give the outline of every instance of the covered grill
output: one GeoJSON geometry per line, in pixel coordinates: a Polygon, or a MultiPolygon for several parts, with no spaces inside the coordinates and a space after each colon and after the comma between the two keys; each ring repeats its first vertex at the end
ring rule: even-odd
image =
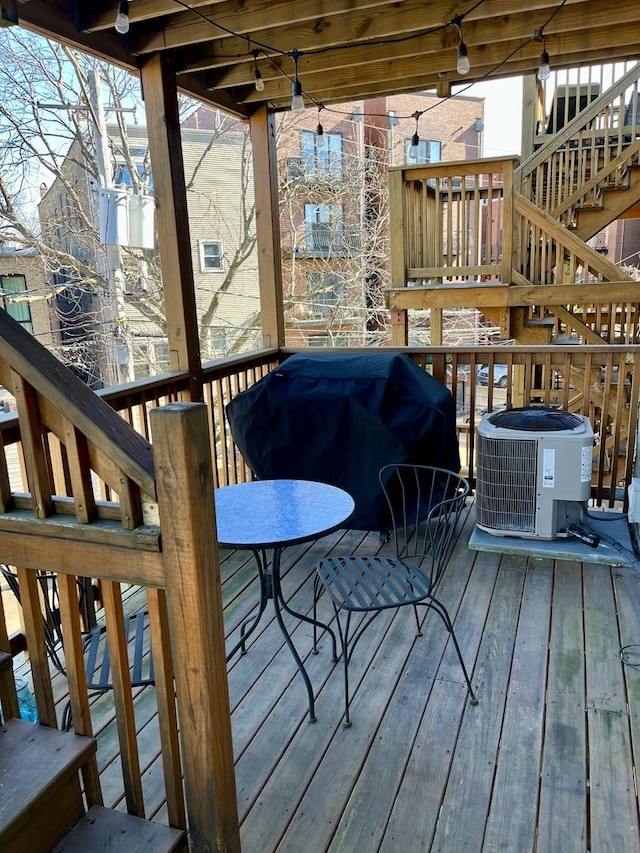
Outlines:
{"type": "Polygon", "coordinates": [[[321,481],[343,488],[353,496],[357,508],[347,525],[353,529],[385,529],[388,525],[385,502],[378,478],[379,468],[390,463],[407,462],[432,465],[458,472],[460,465],[455,423],[455,410],[450,391],[403,354],[382,352],[361,354],[331,353],[295,354],[251,388],[237,396],[226,408],[234,439],[254,475],[260,479],[296,478],[321,481]]]}

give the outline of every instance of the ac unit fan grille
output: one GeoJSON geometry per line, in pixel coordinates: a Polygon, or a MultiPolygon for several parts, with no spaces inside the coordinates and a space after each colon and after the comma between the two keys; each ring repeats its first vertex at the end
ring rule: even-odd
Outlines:
{"type": "Polygon", "coordinates": [[[484,528],[522,533],[535,533],[536,507],[537,441],[521,439],[493,439],[478,434],[478,454],[476,516],[477,523],[484,528]]]}

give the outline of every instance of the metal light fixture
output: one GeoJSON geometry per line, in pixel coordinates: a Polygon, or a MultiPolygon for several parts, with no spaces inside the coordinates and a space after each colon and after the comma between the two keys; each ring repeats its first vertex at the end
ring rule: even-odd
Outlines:
{"type": "Polygon", "coordinates": [[[470,64],[468,56],[468,50],[466,45],[462,40],[457,47],[457,72],[461,75],[466,75],[470,70],[470,64]]]}
{"type": "Polygon", "coordinates": [[[411,139],[409,150],[409,158],[416,161],[419,159],[420,149],[420,139],[418,131],[418,122],[421,114],[418,110],[412,116],[415,120],[416,124],[415,131],[411,139]]]}
{"type": "Polygon", "coordinates": [[[538,79],[543,82],[549,78],[551,73],[549,55],[547,51],[543,33],[543,27],[535,30],[533,37],[533,41],[541,42],[544,47],[540,56],[539,66],[537,74],[538,79]]]}
{"type": "Polygon", "coordinates": [[[457,73],[461,75],[467,74],[470,70],[470,64],[468,56],[468,51],[466,43],[464,42],[461,25],[463,20],[462,16],[453,19],[452,23],[457,29],[459,37],[459,42],[457,48],[457,73]]]}

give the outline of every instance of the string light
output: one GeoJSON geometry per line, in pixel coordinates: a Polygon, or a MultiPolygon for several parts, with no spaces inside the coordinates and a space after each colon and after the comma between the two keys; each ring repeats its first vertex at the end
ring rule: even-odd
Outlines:
{"type": "Polygon", "coordinates": [[[470,66],[471,68],[468,56],[468,50],[463,38],[462,30],[461,26],[462,22],[462,17],[454,18],[452,22],[458,31],[459,37],[459,42],[457,48],[457,74],[464,75],[470,72],[470,66]]]}
{"type": "MultiPolygon", "coordinates": [[[[295,78],[292,82],[292,93],[291,110],[302,112],[305,108],[302,85],[298,77],[297,60],[303,54],[298,50],[286,51],[258,41],[247,35],[243,36],[221,23],[213,20],[191,5],[185,0],[172,0],[177,4],[199,17],[207,23],[233,36],[246,38],[248,46],[254,45],[254,50],[247,50],[256,56],[261,50],[268,58],[271,53],[281,56],[289,56],[293,58],[295,67],[295,78]]],[[[465,16],[482,4],[486,0],[477,0],[470,10],[445,22],[414,33],[384,40],[379,44],[394,44],[414,40],[441,31],[448,27],[455,26],[458,32],[457,59],[456,65],[458,74],[465,75],[471,70],[467,47],[462,35],[462,23],[465,16]]],[[[500,68],[530,41],[536,40],[543,41],[542,31],[561,11],[569,0],[560,0],[558,5],[533,37],[520,44],[492,69],[481,76],[479,80],[488,79],[493,72],[500,68]]],[[[544,79],[550,75],[549,56],[545,48],[541,54],[538,72],[539,79],[544,79]]],[[[305,55],[316,55],[332,50],[351,49],[352,42],[304,51],[305,55]]],[[[120,0],[118,18],[122,16],[123,24],[128,28],[128,11],[129,3],[120,0]]],[[[264,91],[257,79],[261,77],[256,64],[255,82],[257,91],[264,91]]],[[[275,67],[290,80],[292,79],[274,62],[275,67]]],[[[441,99],[440,103],[449,99],[450,95],[441,99]]],[[[354,121],[359,119],[353,114],[354,121]]],[[[464,91],[474,84],[469,84],[464,91]]],[[[310,100],[316,103],[309,94],[310,100]]],[[[335,113],[339,111],[330,110],[335,113]]]]}
{"type": "Polygon", "coordinates": [[[549,55],[547,51],[542,27],[534,32],[533,40],[535,41],[542,42],[543,46],[542,52],[540,56],[539,67],[537,72],[537,76],[540,81],[546,81],[550,76],[551,72],[549,55]]]}
{"type": "Polygon", "coordinates": [[[551,71],[549,61],[549,55],[547,51],[543,50],[540,57],[540,64],[538,69],[537,76],[540,81],[545,81],[550,77],[551,71]]]}
{"type": "Polygon", "coordinates": [[[305,105],[302,93],[302,85],[298,77],[298,64],[299,52],[294,50],[291,54],[294,64],[295,78],[292,84],[292,93],[291,110],[295,112],[301,112],[305,110],[305,105]]]}
{"type": "Polygon", "coordinates": [[[265,90],[265,84],[260,71],[257,64],[257,59],[259,51],[253,51],[254,61],[254,82],[256,91],[261,92],[265,90]]]}
{"type": "Polygon", "coordinates": [[[410,116],[415,119],[416,125],[415,131],[411,139],[411,142],[409,150],[409,157],[414,160],[418,159],[420,151],[420,139],[418,131],[418,122],[422,113],[417,111],[410,116]]]}
{"type": "Polygon", "coordinates": [[[323,108],[323,105],[318,105],[318,122],[316,130],[316,147],[323,147],[325,143],[324,130],[322,125],[320,121],[320,113],[323,108]]]}
{"type": "Polygon", "coordinates": [[[128,33],[130,27],[129,14],[129,4],[128,0],[120,0],[118,7],[118,11],[115,22],[115,30],[120,34],[124,35],[128,33]]]}

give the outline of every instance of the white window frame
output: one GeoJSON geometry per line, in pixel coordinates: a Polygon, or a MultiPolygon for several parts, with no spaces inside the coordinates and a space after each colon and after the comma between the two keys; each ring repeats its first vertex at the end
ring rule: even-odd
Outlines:
{"type": "Polygon", "coordinates": [[[223,243],[219,240],[201,240],[199,243],[199,248],[200,270],[203,273],[219,273],[224,271],[224,260],[223,243]],[[206,266],[207,255],[205,250],[207,246],[217,245],[219,249],[218,260],[219,258],[219,267],[206,266]]]}

